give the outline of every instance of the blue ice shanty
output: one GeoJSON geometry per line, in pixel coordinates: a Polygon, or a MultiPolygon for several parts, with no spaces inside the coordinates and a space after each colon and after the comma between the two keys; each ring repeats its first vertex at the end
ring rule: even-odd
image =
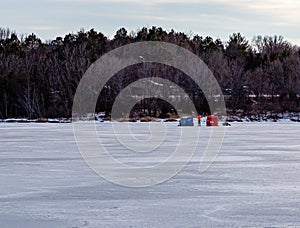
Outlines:
{"type": "Polygon", "coordinates": [[[191,116],[183,116],[185,117],[181,117],[181,120],[180,118],[178,126],[194,126],[193,117],[191,116]]]}

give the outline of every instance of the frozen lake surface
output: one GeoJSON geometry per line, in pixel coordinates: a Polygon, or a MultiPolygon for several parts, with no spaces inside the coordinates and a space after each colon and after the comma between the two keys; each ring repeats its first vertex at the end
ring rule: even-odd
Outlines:
{"type": "MultiPolygon", "coordinates": [[[[249,124],[233,123],[231,127],[226,128],[226,133],[223,145],[216,160],[205,173],[200,173],[198,170],[206,143],[209,139],[209,127],[199,127],[201,141],[193,158],[179,174],[161,184],[145,188],[135,188],[123,187],[109,182],[95,174],[84,161],[76,145],[71,124],[14,124],[2,123],[0,129],[0,227],[205,227],[209,226],[228,227],[290,227],[300,226],[300,125],[296,123],[253,123],[249,124]]],[[[111,155],[128,164],[140,165],[162,160],[167,156],[166,152],[176,144],[176,135],[179,129],[176,123],[167,123],[168,136],[161,148],[152,154],[131,154],[122,149],[107,136],[103,142],[110,146],[111,155]]],[[[133,123],[133,129],[141,140],[149,133],[148,123],[133,123]]],[[[98,123],[97,128],[100,135],[110,133],[111,123],[98,123]]]]}

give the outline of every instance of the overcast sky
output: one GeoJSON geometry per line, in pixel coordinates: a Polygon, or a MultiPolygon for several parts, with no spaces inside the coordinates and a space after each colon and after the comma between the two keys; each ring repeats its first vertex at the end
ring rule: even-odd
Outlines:
{"type": "Polygon", "coordinates": [[[49,39],[53,39],[58,36],[62,36],[72,32],[76,32],[82,28],[86,30],[93,28],[111,38],[119,28],[124,27],[129,31],[136,31],[143,27],[159,26],[168,31],[172,29],[176,31],[197,34],[204,36],[211,36],[214,38],[220,38],[224,41],[228,40],[229,35],[235,32],[240,32],[250,40],[256,35],[281,35],[291,42],[300,46],[300,0],[210,0],[206,1],[202,0],[109,0],[29,0],[25,1],[9,0],[0,0],[0,26],[10,28],[18,33],[34,33],[43,40],[49,39]]]}

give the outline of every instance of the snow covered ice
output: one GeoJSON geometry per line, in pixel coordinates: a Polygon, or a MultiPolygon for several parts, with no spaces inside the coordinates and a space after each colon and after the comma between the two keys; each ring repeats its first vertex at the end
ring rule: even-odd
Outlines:
{"type": "MultiPolygon", "coordinates": [[[[208,127],[192,128],[200,131],[200,140],[196,153],[186,167],[174,177],[161,184],[144,188],[135,188],[123,187],[110,182],[95,174],[85,162],[77,148],[71,124],[21,124],[1,123],[0,131],[0,227],[201,227],[213,226],[238,227],[265,227],[300,226],[300,160],[299,123],[234,123],[227,128],[223,144],[216,160],[205,173],[199,173],[199,166],[211,131],[208,127]]],[[[151,153],[132,153],[123,149],[108,136],[111,131],[111,123],[97,123],[99,134],[106,135],[103,142],[110,147],[111,155],[128,165],[141,166],[163,161],[175,145],[179,129],[176,123],[167,123],[167,137],[161,148],[151,153]]],[[[137,138],[142,139],[147,137],[149,130],[147,123],[131,123],[137,138]]]]}

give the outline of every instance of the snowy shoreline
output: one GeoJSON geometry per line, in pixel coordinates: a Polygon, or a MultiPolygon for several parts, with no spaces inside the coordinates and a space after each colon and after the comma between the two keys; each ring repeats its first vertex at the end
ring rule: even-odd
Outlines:
{"type": "MultiPolygon", "coordinates": [[[[233,116],[221,117],[220,120],[221,123],[225,122],[234,123],[271,123],[269,122],[276,123],[296,123],[300,122],[300,115],[296,116],[282,117],[277,119],[264,117],[244,117],[242,118],[238,116],[233,116]]],[[[29,123],[27,124],[34,123],[58,123],[56,124],[63,123],[72,123],[72,120],[68,118],[64,118],[60,119],[56,118],[52,118],[46,119],[48,118],[38,119],[16,118],[10,118],[6,119],[0,119],[0,123],[29,123]]],[[[147,122],[177,122],[180,120],[178,119],[174,120],[173,118],[172,121],[168,119],[161,119],[157,118],[157,119],[150,121],[143,121],[139,120],[131,121],[130,120],[126,121],[122,120],[108,121],[103,121],[106,122],[134,122],[138,123],[147,122]]],[[[94,121],[99,122],[101,121],[88,119],[86,120],[81,120],[81,121],[85,122],[87,121],[92,122],[94,121]]],[[[203,117],[201,122],[205,122],[207,117],[203,117]]]]}

